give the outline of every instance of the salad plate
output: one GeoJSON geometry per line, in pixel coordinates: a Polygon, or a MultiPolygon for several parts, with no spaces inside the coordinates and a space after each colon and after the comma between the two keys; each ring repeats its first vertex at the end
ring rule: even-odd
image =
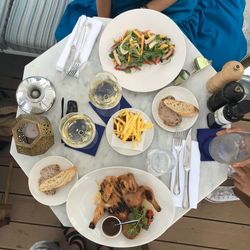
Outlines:
{"type": "Polygon", "coordinates": [[[129,90],[137,92],[151,92],[163,88],[172,82],[183,68],[186,56],[186,45],[183,33],[173,21],[165,15],[157,11],[146,9],[135,9],[123,13],[116,17],[107,25],[100,38],[99,53],[100,61],[104,70],[110,72],[115,75],[122,87],[129,90]],[[134,30],[136,29],[142,32],[147,31],[164,36],[171,39],[171,44],[174,44],[174,54],[167,63],[162,63],[147,65],[142,65],[139,70],[134,70],[130,73],[115,69],[114,63],[110,55],[114,41],[118,39],[124,35],[126,31],[134,30]]]}
{"type": "Polygon", "coordinates": [[[172,194],[166,185],[156,177],[145,171],[133,168],[117,166],[98,169],[91,172],[82,177],[74,186],[70,191],[66,205],[66,209],[68,217],[73,227],[81,234],[88,239],[97,243],[97,244],[120,248],[140,246],[154,240],[164,233],[172,223],[175,213],[175,209],[172,194]],[[127,239],[122,233],[115,237],[116,238],[105,237],[101,229],[102,220],[109,214],[106,212],[103,218],[100,219],[96,225],[95,229],[88,228],[93,217],[96,206],[97,198],[100,188],[99,186],[105,177],[106,176],[118,176],[129,173],[132,173],[137,181],[138,185],[144,185],[150,187],[154,193],[154,195],[161,208],[160,212],[155,212],[153,221],[150,225],[148,230],[142,230],[136,238],[132,239],[127,239]]]}

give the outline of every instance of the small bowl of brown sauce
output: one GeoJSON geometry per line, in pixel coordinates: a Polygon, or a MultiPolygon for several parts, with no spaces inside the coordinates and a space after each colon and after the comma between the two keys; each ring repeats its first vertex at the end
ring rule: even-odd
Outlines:
{"type": "Polygon", "coordinates": [[[101,228],[104,235],[108,237],[113,238],[117,236],[121,233],[122,227],[122,225],[120,225],[121,222],[117,217],[113,216],[108,216],[102,221],[101,228]]]}

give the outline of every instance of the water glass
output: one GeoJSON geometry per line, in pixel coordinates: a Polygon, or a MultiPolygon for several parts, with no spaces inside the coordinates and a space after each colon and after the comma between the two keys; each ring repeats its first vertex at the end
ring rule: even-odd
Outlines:
{"type": "Polygon", "coordinates": [[[210,142],[209,147],[209,152],[212,158],[216,161],[221,163],[230,164],[248,159],[249,157],[250,159],[250,132],[232,132],[234,133],[229,133],[217,136],[210,142]]]}
{"type": "Polygon", "coordinates": [[[146,165],[147,163],[147,171],[155,176],[159,177],[163,175],[168,174],[172,171],[176,163],[176,160],[172,152],[168,150],[155,148],[149,151],[148,150],[147,159],[146,165]]]}

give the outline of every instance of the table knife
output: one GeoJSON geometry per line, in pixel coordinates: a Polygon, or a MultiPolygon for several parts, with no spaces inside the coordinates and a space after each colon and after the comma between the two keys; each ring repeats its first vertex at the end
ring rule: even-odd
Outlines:
{"type": "Polygon", "coordinates": [[[189,197],[189,177],[190,167],[191,153],[192,143],[192,139],[191,135],[192,129],[190,129],[187,135],[184,149],[183,164],[184,169],[185,173],[184,189],[183,204],[182,203],[183,208],[189,208],[190,204],[189,197]]]}

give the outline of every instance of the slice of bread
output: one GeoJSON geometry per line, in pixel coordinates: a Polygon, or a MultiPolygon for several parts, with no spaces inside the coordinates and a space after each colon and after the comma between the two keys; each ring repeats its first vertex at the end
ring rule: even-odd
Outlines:
{"type": "Polygon", "coordinates": [[[197,114],[199,110],[193,105],[189,103],[182,101],[177,100],[172,98],[165,98],[164,100],[164,104],[172,110],[178,114],[184,117],[187,116],[193,116],[197,114]]]}
{"type": "Polygon", "coordinates": [[[42,192],[46,192],[64,186],[71,181],[74,177],[77,171],[77,167],[73,166],[69,168],[60,172],[52,177],[45,180],[39,185],[39,190],[42,192]]]}

